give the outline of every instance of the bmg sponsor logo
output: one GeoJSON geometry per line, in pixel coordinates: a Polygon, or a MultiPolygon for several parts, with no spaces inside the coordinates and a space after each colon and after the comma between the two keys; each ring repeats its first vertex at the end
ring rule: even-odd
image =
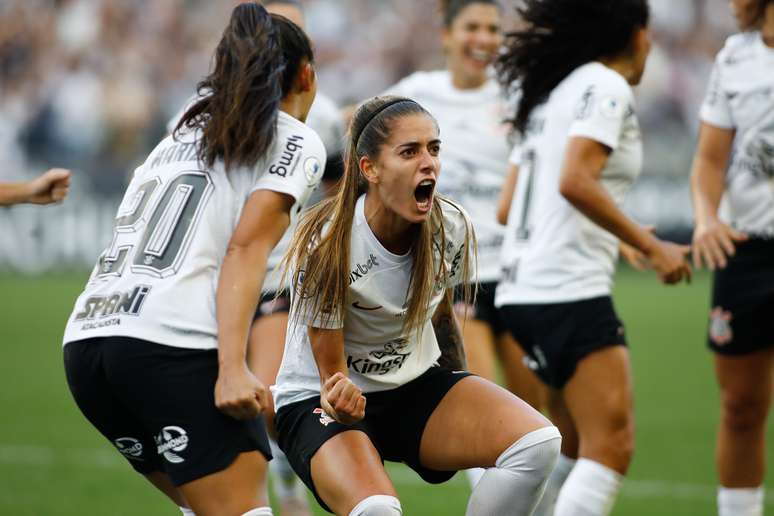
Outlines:
{"type": "Polygon", "coordinates": [[[184,459],[177,454],[183,451],[188,447],[189,439],[185,430],[178,426],[165,426],[162,430],[155,438],[157,446],[157,453],[171,463],[178,464],[184,462],[184,459]]]}
{"type": "Polygon", "coordinates": [[[122,437],[115,440],[114,443],[119,452],[127,458],[136,461],[143,461],[142,455],[143,453],[143,444],[136,439],[131,437],[122,437]]]}
{"type": "Polygon", "coordinates": [[[269,173],[272,174],[285,178],[288,174],[292,174],[297,164],[299,158],[296,154],[303,149],[302,143],[304,139],[301,135],[293,135],[287,139],[283,150],[278,161],[270,166],[269,173]]]}
{"type": "Polygon", "coordinates": [[[144,301],[147,297],[151,290],[151,287],[146,285],[139,285],[130,291],[116,292],[103,296],[93,296],[88,298],[85,303],[82,311],[76,314],[75,321],[92,320],[98,318],[102,318],[118,314],[124,314],[137,316],[140,312],[144,301]]]}

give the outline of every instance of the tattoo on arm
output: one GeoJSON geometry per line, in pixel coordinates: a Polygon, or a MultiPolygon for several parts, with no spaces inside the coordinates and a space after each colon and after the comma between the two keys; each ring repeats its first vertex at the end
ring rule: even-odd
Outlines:
{"type": "Polygon", "coordinates": [[[441,356],[438,361],[440,366],[454,370],[466,370],[467,366],[462,335],[457,319],[453,311],[451,303],[451,295],[447,295],[437,308],[432,320],[433,325],[439,347],[441,351],[441,356]]]}

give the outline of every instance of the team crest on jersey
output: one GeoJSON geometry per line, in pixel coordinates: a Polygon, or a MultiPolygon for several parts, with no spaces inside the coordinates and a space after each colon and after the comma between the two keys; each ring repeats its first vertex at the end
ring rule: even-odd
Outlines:
{"type": "Polygon", "coordinates": [[[171,463],[178,464],[184,462],[184,459],[177,454],[186,449],[189,443],[189,438],[186,431],[182,428],[178,426],[165,426],[162,430],[155,438],[158,454],[162,456],[171,463]]]}
{"type": "Polygon", "coordinates": [[[600,113],[604,116],[611,119],[617,119],[622,117],[626,109],[627,105],[620,100],[612,96],[609,96],[602,99],[599,106],[600,113]]]}
{"type": "Polygon", "coordinates": [[[316,157],[313,156],[308,158],[304,161],[303,167],[307,182],[309,186],[315,185],[318,181],[318,177],[320,172],[322,168],[320,162],[316,157]]]}
{"type": "Polygon", "coordinates": [[[712,342],[718,346],[722,346],[727,344],[733,340],[733,332],[730,323],[733,317],[731,312],[724,310],[720,307],[716,307],[711,311],[710,318],[709,336],[712,342]]]}
{"type": "Polygon", "coordinates": [[[320,415],[319,421],[322,425],[327,427],[330,423],[336,422],[334,421],[336,420],[331,417],[321,408],[317,408],[313,410],[314,414],[320,415]]]}

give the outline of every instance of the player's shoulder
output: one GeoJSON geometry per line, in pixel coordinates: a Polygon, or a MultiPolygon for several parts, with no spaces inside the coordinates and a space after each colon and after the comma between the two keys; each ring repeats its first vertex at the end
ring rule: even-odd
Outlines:
{"type": "Polygon", "coordinates": [[[449,79],[449,72],[445,70],[434,70],[430,71],[417,71],[407,76],[398,82],[390,91],[396,94],[409,97],[420,96],[424,93],[430,91],[437,91],[440,85],[445,84],[449,79]]]}
{"type": "Polygon", "coordinates": [[[633,96],[632,88],[623,76],[614,70],[598,62],[594,62],[585,66],[584,72],[586,80],[591,82],[597,87],[603,90],[629,96],[633,96]]]}
{"type": "Polygon", "coordinates": [[[734,34],[727,38],[723,47],[717,55],[716,62],[719,66],[726,67],[731,67],[750,60],[755,56],[755,45],[757,40],[760,36],[758,31],[751,31],[734,34]]]}
{"type": "Polygon", "coordinates": [[[301,150],[305,153],[311,153],[325,158],[325,148],[321,138],[316,131],[306,124],[284,112],[280,111],[278,116],[276,145],[281,153],[290,148],[296,150],[301,150]]]}
{"type": "Polygon", "coordinates": [[[446,197],[439,197],[438,201],[441,207],[444,228],[447,233],[464,240],[471,227],[470,217],[466,210],[461,205],[455,201],[446,197]]]}

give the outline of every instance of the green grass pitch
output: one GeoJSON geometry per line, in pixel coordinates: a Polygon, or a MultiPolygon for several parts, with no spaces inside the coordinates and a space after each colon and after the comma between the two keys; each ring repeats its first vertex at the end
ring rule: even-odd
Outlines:
{"type": "MultiPolygon", "coordinates": [[[[64,322],[87,274],[77,273],[32,277],[0,274],[0,370],[0,515],[174,515],[180,512],[133,472],[115,450],[89,426],[72,402],[63,376],[60,342],[64,322]]],[[[619,314],[626,324],[634,366],[637,421],[637,444],[634,462],[614,512],[615,516],[696,516],[714,514],[715,480],[713,450],[718,395],[712,373],[711,357],[704,347],[705,322],[708,311],[709,277],[700,273],[691,286],[662,287],[652,275],[623,270],[618,276],[615,299],[619,314]]],[[[423,485],[414,473],[400,466],[389,466],[407,515],[463,515],[469,491],[463,474],[440,486],[423,485]]],[[[767,511],[774,512],[774,488],[767,488],[767,511]]],[[[768,442],[774,446],[774,425],[768,424],[768,442]]],[[[770,445],[767,462],[774,462],[770,445]]]]}

